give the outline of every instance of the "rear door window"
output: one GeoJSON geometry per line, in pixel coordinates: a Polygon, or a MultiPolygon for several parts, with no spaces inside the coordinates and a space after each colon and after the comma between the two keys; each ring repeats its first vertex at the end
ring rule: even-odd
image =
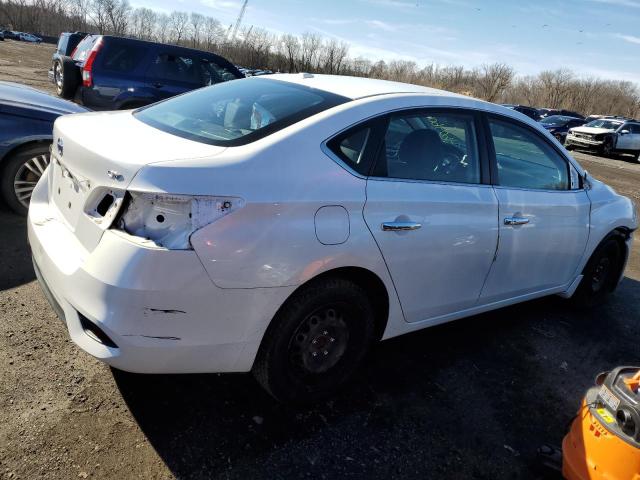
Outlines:
{"type": "Polygon", "coordinates": [[[470,113],[449,111],[425,111],[393,114],[390,118],[388,127],[377,158],[373,176],[425,181],[465,183],[480,183],[480,161],[478,150],[474,116],[470,113]]]}
{"type": "Polygon", "coordinates": [[[203,83],[199,60],[192,56],[173,53],[160,53],[153,61],[148,71],[147,76],[162,82],[177,83],[184,83],[195,86],[202,86],[203,83]]]}

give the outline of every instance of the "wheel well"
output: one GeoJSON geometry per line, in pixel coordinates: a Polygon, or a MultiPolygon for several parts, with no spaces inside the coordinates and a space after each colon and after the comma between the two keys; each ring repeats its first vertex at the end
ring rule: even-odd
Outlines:
{"type": "Polygon", "coordinates": [[[619,270],[619,275],[623,275],[622,269],[625,264],[625,260],[628,255],[628,247],[626,241],[630,236],[632,232],[631,230],[625,227],[618,227],[605,236],[592,253],[592,256],[600,246],[609,240],[614,240],[617,242],[620,249],[621,255],[620,261],[617,267],[620,271],[619,270]]]}
{"type": "Polygon", "coordinates": [[[33,140],[23,143],[14,146],[11,150],[7,151],[4,155],[0,160],[0,169],[2,169],[2,164],[4,161],[17,153],[37,145],[44,144],[52,143],[52,139],[39,139],[37,140],[33,140]]]}
{"type": "Polygon", "coordinates": [[[340,278],[352,281],[365,290],[373,306],[375,313],[375,330],[376,340],[381,339],[387,325],[389,313],[389,297],[387,289],[381,279],[374,273],[369,270],[359,267],[340,267],[322,273],[302,284],[291,294],[289,298],[293,297],[299,290],[313,283],[322,281],[328,278],[340,278]]]}

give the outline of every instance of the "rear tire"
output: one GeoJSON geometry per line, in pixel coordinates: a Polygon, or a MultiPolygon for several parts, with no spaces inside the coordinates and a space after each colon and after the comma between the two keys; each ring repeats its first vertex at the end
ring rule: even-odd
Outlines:
{"type": "Polygon", "coordinates": [[[76,91],[80,83],[80,71],[73,61],[71,57],[63,56],[55,62],[53,67],[54,73],[54,81],[57,93],[60,97],[67,99],[73,99],[76,91]]]}
{"type": "Polygon", "coordinates": [[[581,308],[592,308],[604,304],[608,300],[609,294],[615,290],[620,273],[622,257],[622,251],[619,242],[614,238],[610,237],[601,243],[594,252],[583,271],[583,278],[578,288],[572,297],[571,300],[574,305],[581,308]]]}
{"type": "Polygon", "coordinates": [[[372,343],[375,335],[374,312],[372,305],[364,289],[349,280],[340,278],[332,278],[310,283],[297,292],[281,307],[265,335],[254,364],[253,373],[257,381],[277,400],[289,403],[318,401],[333,393],[350,379],[361,363],[372,343]]]}
{"type": "Polygon", "coordinates": [[[15,153],[10,155],[3,163],[0,181],[0,192],[6,204],[16,213],[22,215],[26,215],[32,191],[38,181],[49,163],[50,159],[49,144],[44,144],[40,143],[29,147],[24,148],[15,153]]]}

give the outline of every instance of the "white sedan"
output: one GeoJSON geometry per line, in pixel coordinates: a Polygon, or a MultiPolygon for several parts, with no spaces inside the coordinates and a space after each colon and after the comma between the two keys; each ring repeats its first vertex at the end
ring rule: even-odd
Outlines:
{"type": "Polygon", "coordinates": [[[347,381],[375,341],[546,295],[559,294],[587,307],[602,302],[621,280],[637,221],[632,202],[590,176],[541,125],[512,110],[455,94],[417,86],[362,78],[301,74],[242,79],[206,88],[133,111],[78,114],[59,118],[55,124],[51,166],[33,191],[27,227],[36,271],[44,291],[79,348],[116,368],[142,373],[253,372],[260,383],[278,400],[293,401],[320,398],[347,381]]]}

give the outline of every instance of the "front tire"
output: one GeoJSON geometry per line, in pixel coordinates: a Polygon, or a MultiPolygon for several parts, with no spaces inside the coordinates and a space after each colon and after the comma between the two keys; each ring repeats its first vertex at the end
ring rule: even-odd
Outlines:
{"type": "Polygon", "coordinates": [[[600,154],[605,157],[609,157],[612,155],[613,151],[613,142],[611,138],[606,138],[604,141],[600,151],[600,154]]]}
{"type": "Polygon", "coordinates": [[[577,306],[583,308],[591,308],[604,304],[608,300],[609,294],[615,290],[619,276],[623,252],[618,241],[613,238],[609,238],[602,243],[594,252],[583,271],[583,278],[576,292],[572,297],[572,302],[577,306]]]}
{"type": "Polygon", "coordinates": [[[32,146],[22,149],[8,157],[4,162],[0,179],[0,191],[5,202],[13,211],[21,215],[26,215],[33,189],[47,167],[50,161],[50,157],[49,144],[37,144],[32,146]]]}
{"type": "Polygon", "coordinates": [[[374,340],[374,310],[365,290],[349,280],[340,278],[331,278],[310,283],[294,294],[279,311],[265,335],[253,368],[253,373],[257,381],[277,400],[288,403],[309,402],[321,400],[336,391],[354,374],[374,340]]]}

